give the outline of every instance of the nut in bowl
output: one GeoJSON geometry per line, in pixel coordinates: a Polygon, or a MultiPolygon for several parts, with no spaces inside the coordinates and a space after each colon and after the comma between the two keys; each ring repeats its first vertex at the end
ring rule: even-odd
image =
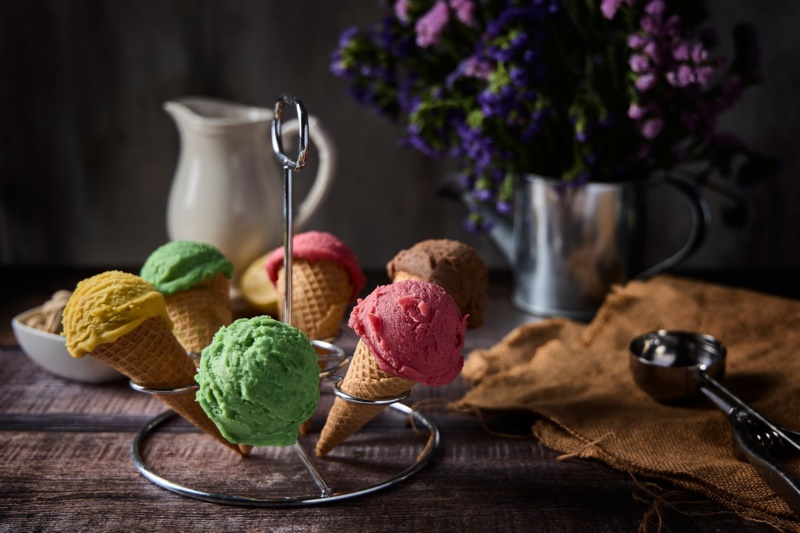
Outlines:
{"type": "Polygon", "coordinates": [[[64,378],[85,383],[103,383],[120,380],[124,377],[121,373],[104,363],[89,356],[79,359],[72,357],[67,350],[65,337],[57,333],[53,333],[28,325],[32,319],[43,312],[41,306],[19,314],[12,319],[12,327],[18,343],[31,360],[46,371],[64,378]]]}

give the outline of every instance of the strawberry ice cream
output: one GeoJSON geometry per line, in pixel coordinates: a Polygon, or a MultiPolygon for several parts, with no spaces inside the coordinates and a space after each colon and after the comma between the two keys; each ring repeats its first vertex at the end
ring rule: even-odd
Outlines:
{"type": "Polygon", "coordinates": [[[380,369],[390,375],[407,379],[426,385],[443,385],[452,382],[462,369],[464,336],[468,315],[463,316],[452,297],[442,288],[431,283],[410,280],[379,287],[365,299],[360,300],[350,316],[349,325],[359,336],[373,354],[380,369]]]}
{"type": "MultiPolygon", "coordinates": [[[[355,255],[342,241],[329,233],[317,231],[310,231],[294,236],[292,243],[292,254],[293,258],[305,260],[312,264],[321,261],[330,261],[337,264],[348,272],[352,284],[352,290],[349,301],[353,302],[364,285],[366,280],[355,255]]],[[[267,260],[266,266],[269,279],[277,286],[279,272],[283,265],[284,247],[279,247],[272,252],[267,260]]]]}

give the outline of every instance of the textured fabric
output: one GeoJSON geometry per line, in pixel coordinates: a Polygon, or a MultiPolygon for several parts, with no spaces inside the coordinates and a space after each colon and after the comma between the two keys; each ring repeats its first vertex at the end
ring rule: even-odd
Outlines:
{"type": "MultiPolygon", "coordinates": [[[[528,410],[541,415],[531,430],[544,446],[574,457],[595,459],[636,476],[667,480],[680,487],[693,490],[727,506],[746,517],[790,529],[800,528],[800,521],[748,464],[733,458],[732,431],[725,414],[705,400],[675,406],[659,403],[637,388],[630,373],[628,345],[632,338],[655,329],[699,331],[717,337],[728,349],[725,383],[729,389],[777,424],[800,430],[800,302],[671,276],[661,276],[646,282],[633,282],[614,289],[592,323],[585,325],[560,318],[524,325],[511,332],[494,347],[470,353],[462,375],[474,386],[453,408],[464,411],[528,410]]],[[[793,458],[782,461],[792,471],[800,475],[800,459],[793,458]]]]}

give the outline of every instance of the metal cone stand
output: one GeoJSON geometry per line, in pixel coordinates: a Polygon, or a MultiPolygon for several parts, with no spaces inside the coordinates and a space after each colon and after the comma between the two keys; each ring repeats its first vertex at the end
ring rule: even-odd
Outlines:
{"type": "MultiPolygon", "coordinates": [[[[418,472],[429,462],[440,442],[440,435],[437,426],[425,416],[398,402],[408,397],[409,392],[393,399],[373,400],[348,395],[340,389],[339,383],[343,377],[332,374],[344,365],[346,358],[344,351],[334,344],[312,339],[314,347],[327,351],[328,355],[321,355],[319,360],[331,363],[320,373],[321,379],[332,379],[334,395],[349,402],[370,405],[383,405],[401,415],[404,420],[413,419],[415,426],[425,428],[429,435],[425,446],[415,462],[397,474],[382,481],[347,491],[338,491],[325,480],[306,451],[298,440],[292,447],[317,487],[317,492],[266,498],[259,498],[203,491],[167,479],[156,472],[143,458],[146,437],[157,430],[164,423],[178,415],[171,410],[160,415],[141,428],[134,438],[131,450],[132,459],[138,471],[152,483],[183,496],[214,503],[250,507],[296,507],[323,504],[370,494],[396,485],[418,472]]],[[[284,305],[284,322],[290,326],[292,313],[292,246],[293,230],[292,197],[292,171],[301,171],[305,164],[308,150],[308,116],[301,101],[294,97],[283,95],[276,101],[272,131],[272,145],[277,158],[283,167],[284,261],[285,296],[284,305]],[[281,130],[282,116],[285,103],[295,107],[299,124],[298,157],[293,161],[284,154],[281,130]]],[[[149,389],[131,382],[131,387],[138,391],[153,394],[174,394],[199,387],[195,384],[178,389],[149,389]]]]}

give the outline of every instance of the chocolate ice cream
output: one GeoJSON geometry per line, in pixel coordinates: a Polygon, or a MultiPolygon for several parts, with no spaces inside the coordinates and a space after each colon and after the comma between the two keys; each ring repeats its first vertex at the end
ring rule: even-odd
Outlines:
{"type": "Polygon", "coordinates": [[[481,325],[488,302],[488,273],[484,262],[472,248],[458,241],[446,239],[436,239],[419,242],[410,249],[399,252],[387,265],[388,276],[394,282],[409,279],[424,281],[438,285],[445,289],[457,303],[462,314],[469,314],[468,328],[475,328],[481,325]]]}

